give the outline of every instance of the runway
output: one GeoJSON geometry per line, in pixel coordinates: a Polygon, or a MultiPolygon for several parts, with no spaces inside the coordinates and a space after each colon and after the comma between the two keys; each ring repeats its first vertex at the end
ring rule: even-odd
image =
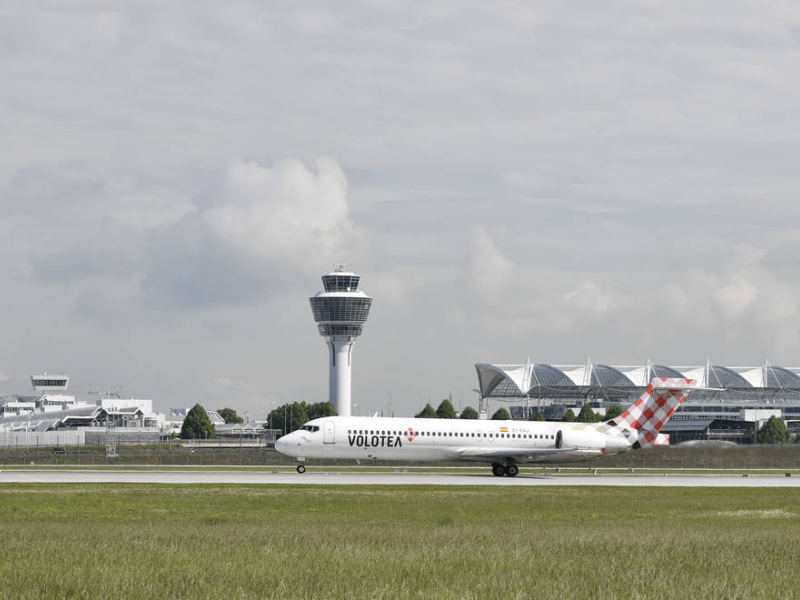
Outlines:
{"type": "Polygon", "coordinates": [[[307,472],[303,474],[280,472],[206,471],[119,471],[46,470],[2,470],[0,474],[0,484],[23,483],[141,483],[164,484],[247,484],[270,485],[423,485],[470,486],[576,486],[669,487],[800,487],[800,477],[787,477],[783,475],[708,475],[584,474],[525,474],[514,478],[495,477],[490,474],[400,473],[307,472]]]}

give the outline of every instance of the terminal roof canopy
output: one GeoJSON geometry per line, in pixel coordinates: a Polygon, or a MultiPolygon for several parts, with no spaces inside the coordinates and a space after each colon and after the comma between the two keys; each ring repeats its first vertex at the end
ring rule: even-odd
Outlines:
{"type": "Polygon", "coordinates": [[[591,385],[596,386],[631,386],[635,384],[623,373],[619,369],[606,365],[598,364],[593,366],[591,381],[591,385]]]}
{"type": "MultiPolygon", "coordinates": [[[[728,367],[708,363],[698,366],[672,367],[661,364],[652,364],[649,360],[642,366],[613,366],[588,362],[584,365],[558,366],[528,362],[524,364],[508,365],[482,363],[476,365],[481,396],[505,398],[541,398],[551,396],[575,395],[591,398],[602,388],[602,397],[608,398],[614,388],[623,393],[625,389],[632,391],[645,388],[654,377],[698,379],[704,386],[732,390],[760,389],[762,394],[779,393],[783,390],[800,390],[800,368],[774,367],[766,363],[761,367],[728,367]]],[[[704,396],[704,392],[697,392],[694,397],[698,399],[704,396]]],[[[708,391],[712,395],[719,392],[708,391]]]]}
{"type": "Polygon", "coordinates": [[[547,386],[573,386],[576,384],[562,371],[549,365],[543,364],[535,364],[533,367],[533,373],[532,382],[534,385],[547,386]]]}
{"type": "Polygon", "coordinates": [[[715,365],[709,367],[707,385],[715,387],[725,388],[736,387],[753,387],[743,376],[729,368],[715,365]]]}
{"type": "Polygon", "coordinates": [[[764,384],[765,387],[792,388],[800,388],[800,376],[785,368],[780,367],[766,366],[764,375],[765,379],[764,384]]]}
{"type": "Polygon", "coordinates": [[[661,365],[652,365],[651,372],[651,377],[681,378],[686,377],[686,375],[673,368],[667,366],[661,365]]]}

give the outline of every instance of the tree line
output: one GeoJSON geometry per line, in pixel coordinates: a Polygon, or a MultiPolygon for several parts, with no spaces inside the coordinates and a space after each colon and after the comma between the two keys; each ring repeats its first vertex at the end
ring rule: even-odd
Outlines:
{"type": "MultiPolygon", "coordinates": [[[[464,409],[459,416],[455,411],[449,399],[444,399],[435,410],[429,402],[415,417],[417,418],[466,419],[478,419],[479,415],[475,409],[469,406],[464,409]]],[[[576,422],[593,423],[608,420],[620,415],[623,411],[621,406],[615,404],[609,408],[604,416],[595,413],[590,406],[584,405],[576,417],[572,409],[567,410],[562,420],[566,422],[576,422]]],[[[491,420],[511,420],[511,416],[506,408],[501,407],[491,416],[491,420]]],[[[533,411],[529,417],[528,421],[545,421],[544,415],[539,411],[533,411]]]]}

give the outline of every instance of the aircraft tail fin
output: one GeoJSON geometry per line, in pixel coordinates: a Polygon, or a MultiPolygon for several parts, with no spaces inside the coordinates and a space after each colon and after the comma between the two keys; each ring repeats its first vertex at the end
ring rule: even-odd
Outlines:
{"type": "Polygon", "coordinates": [[[689,393],[701,388],[698,380],[677,378],[654,378],[643,394],[625,411],[620,416],[609,421],[609,425],[635,432],[637,439],[633,446],[635,448],[669,444],[669,436],[658,434],[689,393]]]}

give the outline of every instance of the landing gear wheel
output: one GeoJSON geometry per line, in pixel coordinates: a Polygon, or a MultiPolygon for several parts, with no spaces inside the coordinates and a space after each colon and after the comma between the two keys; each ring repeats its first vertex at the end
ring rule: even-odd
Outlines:
{"type": "Polygon", "coordinates": [[[505,474],[509,477],[513,477],[517,476],[519,472],[519,468],[517,465],[513,464],[509,464],[505,469],[505,474]]]}
{"type": "Polygon", "coordinates": [[[306,470],[305,466],[303,465],[298,465],[296,469],[297,469],[297,472],[301,474],[305,472],[306,470]]]}
{"type": "Polygon", "coordinates": [[[492,472],[494,476],[498,477],[502,477],[505,473],[505,469],[503,465],[499,464],[493,464],[492,467],[492,472]]]}

